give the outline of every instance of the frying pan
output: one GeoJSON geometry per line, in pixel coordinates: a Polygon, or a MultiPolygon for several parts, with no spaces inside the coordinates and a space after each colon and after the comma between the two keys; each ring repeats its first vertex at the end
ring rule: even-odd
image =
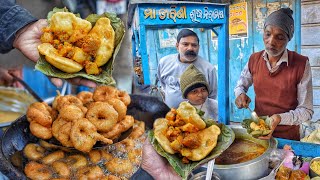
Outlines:
{"type": "MultiPolygon", "coordinates": [[[[15,167],[10,159],[14,153],[15,155],[22,150],[27,143],[37,142],[39,138],[37,138],[30,133],[29,127],[29,123],[24,115],[11,124],[11,125],[4,133],[2,138],[0,142],[1,147],[0,148],[0,171],[10,179],[27,179],[23,172],[23,169],[15,167]]],[[[155,97],[143,95],[133,94],[131,97],[131,102],[128,107],[127,114],[132,115],[136,119],[145,122],[147,129],[151,129],[153,125],[153,121],[157,118],[164,117],[166,113],[170,111],[169,107],[161,101],[155,97]]]]}

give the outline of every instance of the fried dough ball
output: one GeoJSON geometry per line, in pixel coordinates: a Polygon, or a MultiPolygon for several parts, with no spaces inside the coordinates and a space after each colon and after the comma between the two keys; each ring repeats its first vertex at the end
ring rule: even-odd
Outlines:
{"type": "Polygon", "coordinates": [[[102,150],[91,150],[89,153],[89,157],[91,161],[92,162],[96,164],[100,162],[100,161],[107,160],[107,161],[113,158],[113,156],[106,150],[100,149],[102,150]]]}
{"type": "Polygon", "coordinates": [[[99,179],[101,180],[120,180],[122,179],[118,177],[110,174],[105,176],[104,176],[99,179]]]}
{"type": "Polygon", "coordinates": [[[52,123],[53,120],[52,115],[52,110],[50,106],[44,102],[35,102],[28,107],[27,114],[27,118],[29,122],[35,121],[41,125],[42,126],[46,127],[50,127],[52,123]]]}
{"type": "Polygon", "coordinates": [[[71,127],[72,129],[72,123],[71,121],[67,121],[62,118],[59,118],[53,122],[52,129],[53,136],[64,146],[67,147],[73,147],[73,144],[70,137],[71,127]]]}
{"type": "Polygon", "coordinates": [[[70,167],[74,170],[76,170],[82,167],[87,166],[88,162],[85,156],[78,154],[74,155],[72,155],[67,157],[66,160],[66,164],[67,162],[68,167],[70,167]]]}
{"type": "Polygon", "coordinates": [[[136,139],[142,136],[145,132],[145,123],[142,121],[135,120],[134,122],[133,129],[131,133],[128,137],[128,138],[132,139],[136,139]]]}
{"type": "Polygon", "coordinates": [[[88,106],[92,101],[93,103],[93,93],[88,91],[83,91],[77,94],[77,98],[79,98],[82,102],[84,105],[84,106],[88,106]]]}
{"type": "Polygon", "coordinates": [[[33,180],[46,180],[51,178],[52,177],[52,173],[48,165],[38,163],[34,161],[31,161],[25,166],[24,171],[27,177],[33,180]]]}
{"type": "Polygon", "coordinates": [[[87,166],[79,169],[76,174],[77,179],[82,180],[93,180],[100,179],[100,177],[104,176],[103,170],[98,166],[96,165],[92,166],[87,166]]]}
{"type": "Polygon", "coordinates": [[[69,42],[75,42],[80,39],[84,37],[87,33],[88,34],[92,27],[91,23],[90,22],[75,16],[73,13],[65,12],[57,12],[53,14],[51,18],[49,27],[53,33],[57,36],[58,36],[58,39],[69,42]]]}
{"type": "Polygon", "coordinates": [[[72,127],[70,135],[71,139],[71,140],[75,148],[83,152],[90,152],[96,141],[101,141],[107,144],[113,144],[112,140],[106,138],[101,135],[102,134],[97,133],[97,129],[88,119],[82,118],[72,122],[72,127]]]}
{"type": "Polygon", "coordinates": [[[50,126],[50,128],[46,127],[43,126],[35,121],[31,121],[30,124],[29,128],[30,128],[31,133],[35,136],[42,139],[50,139],[52,136],[52,131],[50,126]]]}
{"type": "Polygon", "coordinates": [[[131,101],[131,99],[129,95],[126,91],[123,91],[119,90],[118,93],[118,97],[116,98],[120,99],[127,107],[130,103],[131,101]]]}
{"type": "Polygon", "coordinates": [[[44,152],[45,154],[45,149],[37,144],[31,143],[30,143],[26,145],[23,150],[24,155],[30,160],[36,161],[44,157],[45,156],[44,152]]]}
{"type": "Polygon", "coordinates": [[[59,117],[65,120],[70,121],[79,119],[84,117],[85,115],[81,109],[77,106],[73,104],[68,104],[70,105],[65,105],[64,107],[60,109],[58,118],[59,117]]]}
{"type": "Polygon", "coordinates": [[[185,101],[185,102],[180,103],[180,104],[177,110],[177,113],[182,120],[186,123],[189,123],[193,125],[200,130],[204,129],[206,126],[205,122],[204,122],[196,111],[195,107],[193,106],[189,103],[185,101]]]}
{"type": "Polygon", "coordinates": [[[133,165],[130,161],[129,159],[121,159],[116,157],[105,163],[107,170],[113,174],[120,174],[125,176],[131,174],[133,171],[134,166],[133,165]]]}
{"type": "Polygon", "coordinates": [[[64,158],[65,155],[63,151],[59,150],[60,151],[56,151],[51,153],[47,155],[43,158],[41,160],[42,163],[47,165],[51,165],[54,162],[60,159],[64,158]]]}
{"type": "Polygon", "coordinates": [[[60,111],[63,107],[67,105],[71,105],[71,104],[76,106],[80,108],[85,114],[87,112],[87,108],[83,106],[83,105],[82,101],[75,96],[71,95],[67,95],[63,96],[60,95],[56,96],[53,102],[52,107],[60,112],[60,111]]]}
{"type": "Polygon", "coordinates": [[[118,96],[118,91],[115,87],[111,86],[99,86],[94,90],[93,95],[93,97],[94,101],[99,102],[97,101],[104,102],[108,100],[108,99],[117,98],[118,96]]]}
{"type": "Polygon", "coordinates": [[[61,161],[56,161],[52,163],[52,167],[54,170],[60,177],[65,178],[69,178],[70,174],[71,174],[71,170],[70,169],[66,163],[61,161]]]}
{"type": "Polygon", "coordinates": [[[106,132],[110,130],[115,126],[118,121],[118,113],[111,105],[106,102],[94,102],[89,106],[88,111],[86,115],[86,118],[92,123],[93,123],[98,130],[99,131],[106,132]]]}
{"type": "Polygon", "coordinates": [[[59,147],[59,146],[46,142],[48,141],[40,140],[39,143],[39,145],[47,150],[52,150],[60,148],[59,147]]]}
{"type": "Polygon", "coordinates": [[[105,133],[102,133],[103,136],[110,139],[114,139],[120,135],[121,133],[126,131],[133,126],[134,122],[134,118],[132,116],[128,115],[126,115],[124,119],[119,122],[113,127],[112,128],[111,130],[105,133]]]}
{"type": "Polygon", "coordinates": [[[101,43],[98,49],[97,50],[94,62],[99,67],[107,63],[112,56],[115,45],[115,33],[111,25],[109,18],[103,17],[97,20],[94,26],[89,33],[88,36],[95,37],[99,39],[101,43]]]}
{"type": "Polygon", "coordinates": [[[106,102],[108,103],[117,111],[118,115],[118,121],[120,121],[124,119],[126,115],[127,111],[127,107],[121,100],[114,98],[110,99],[109,98],[106,102]]]}

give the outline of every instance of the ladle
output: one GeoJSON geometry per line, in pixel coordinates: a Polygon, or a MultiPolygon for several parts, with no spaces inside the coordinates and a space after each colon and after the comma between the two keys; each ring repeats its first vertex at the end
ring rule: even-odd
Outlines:
{"type": "Polygon", "coordinates": [[[251,110],[249,106],[246,108],[251,112],[251,116],[254,121],[257,122],[259,121],[259,118],[256,112],[251,110]]]}
{"type": "Polygon", "coordinates": [[[43,102],[42,98],[36,93],[32,90],[32,89],[26,82],[15,75],[11,73],[10,74],[13,78],[15,80],[22,84],[31,95],[39,102],[43,102]]]}

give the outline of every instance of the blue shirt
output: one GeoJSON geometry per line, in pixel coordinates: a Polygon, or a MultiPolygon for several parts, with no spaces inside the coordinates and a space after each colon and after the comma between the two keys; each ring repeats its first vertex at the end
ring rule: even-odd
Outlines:
{"type": "Polygon", "coordinates": [[[34,16],[32,16],[30,12],[24,8],[18,5],[16,5],[14,0],[0,0],[0,49],[0,53],[6,53],[13,49],[13,44],[15,37],[16,33],[22,28],[28,24],[37,20],[34,16]]]}

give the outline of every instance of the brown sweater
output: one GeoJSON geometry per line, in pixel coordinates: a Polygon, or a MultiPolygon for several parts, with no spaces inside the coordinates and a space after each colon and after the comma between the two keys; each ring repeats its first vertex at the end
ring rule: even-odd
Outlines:
{"type": "MultiPolygon", "coordinates": [[[[279,68],[276,72],[270,73],[268,69],[265,61],[262,56],[264,51],[262,51],[252,54],[249,60],[249,70],[252,75],[253,79],[254,89],[256,95],[255,98],[255,110],[259,116],[270,116],[276,114],[287,112],[294,109],[298,106],[297,93],[297,86],[300,82],[304,73],[305,65],[308,58],[304,56],[300,55],[295,52],[288,50],[288,67],[286,63],[282,63],[279,68]]],[[[278,125],[272,136],[283,138],[298,140],[300,139],[299,130],[299,126],[294,126],[278,125]]]]}

